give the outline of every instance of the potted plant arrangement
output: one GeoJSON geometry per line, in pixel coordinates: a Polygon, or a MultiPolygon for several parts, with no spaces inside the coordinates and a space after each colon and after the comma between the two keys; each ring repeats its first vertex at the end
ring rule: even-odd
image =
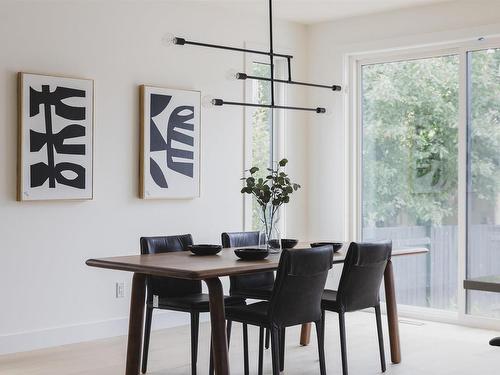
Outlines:
{"type": "Polygon", "coordinates": [[[260,244],[265,245],[269,248],[279,249],[281,246],[281,238],[278,227],[279,215],[279,209],[284,204],[289,203],[291,194],[299,189],[300,185],[291,181],[284,169],[288,162],[288,159],[282,159],[271,168],[267,168],[267,177],[258,177],[259,168],[255,166],[245,171],[246,176],[241,179],[245,181],[245,186],[241,189],[241,193],[253,195],[260,208],[260,219],[261,223],[260,238],[260,244]]]}

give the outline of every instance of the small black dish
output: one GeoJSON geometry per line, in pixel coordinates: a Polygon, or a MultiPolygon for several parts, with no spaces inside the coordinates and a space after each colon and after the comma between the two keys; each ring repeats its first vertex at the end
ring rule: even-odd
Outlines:
{"type": "Polygon", "coordinates": [[[291,249],[295,247],[298,243],[299,241],[296,239],[281,239],[281,247],[284,249],[291,249]]]}
{"type": "Polygon", "coordinates": [[[234,252],[236,256],[243,260],[260,260],[264,259],[269,255],[269,251],[267,249],[263,248],[241,248],[239,249],[235,249],[234,252]]]}
{"type": "Polygon", "coordinates": [[[313,247],[318,247],[327,245],[331,245],[333,247],[333,251],[336,252],[340,250],[342,248],[343,244],[342,242],[318,242],[314,243],[311,243],[310,246],[313,247]]]}
{"type": "Polygon", "coordinates": [[[214,255],[220,252],[222,248],[222,246],[220,245],[216,245],[202,244],[200,245],[192,245],[188,246],[189,249],[193,254],[201,256],[208,255],[214,255]]]}
{"type": "Polygon", "coordinates": [[[272,239],[268,241],[269,247],[272,249],[278,249],[280,248],[280,244],[279,240],[275,239],[272,239]]]}
{"type": "MultiPolygon", "coordinates": [[[[281,248],[284,249],[290,249],[294,247],[298,244],[298,240],[294,239],[281,239],[281,248]]],[[[271,239],[273,240],[269,240],[269,247],[273,249],[278,249],[280,248],[279,244],[280,244],[279,240],[275,239],[271,239]]]]}

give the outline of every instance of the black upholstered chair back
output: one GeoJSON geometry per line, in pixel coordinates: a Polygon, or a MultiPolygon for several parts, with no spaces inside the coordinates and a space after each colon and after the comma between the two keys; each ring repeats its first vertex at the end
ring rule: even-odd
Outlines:
{"type": "Polygon", "coordinates": [[[344,264],[337,295],[337,300],[345,312],[354,311],[379,305],[379,292],[382,280],[387,263],[391,256],[392,246],[392,242],[368,243],[356,243],[352,242],[350,246],[344,264]]]}
{"type": "MultiPolygon", "coordinates": [[[[230,295],[244,295],[248,290],[274,285],[274,272],[262,272],[249,275],[233,276],[230,277],[230,295]]],[[[252,231],[250,232],[236,232],[228,233],[224,232],[221,236],[222,244],[224,248],[236,247],[259,246],[259,231],[252,231]]]]}
{"type": "Polygon", "coordinates": [[[328,273],[333,263],[333,250],[331,246],[324,246],[315,248],[299,249],[286,249],[282,251],[275,284],[269,307],[269,315],[274,326],[281,327],[291,326],[308,322],[317,322],[321,317],[321,301],[328,273]]]}
{"type": "MultiPolygon", "coordinates": [[[[165,297],[178,297],[190,294],[200,293],[202,289],[201,281],[186,280],[171,278],[161,278],[153,276],[149,276],[147,280],[148,292],[148,301],[152,299],[152,295],[157,295],[165,297]]],[[[193,240],[191,234],[166,236],[148,237],[140,237],[141,254],[154,254],[171,252],[184,251],[188,250],[188,246],[193,244],[193,240]]]]}
{"type": "Polygon", "coordinates": [[[234,247],[257,246],[259,245],[259,231],[250,231],[248,232],[230,232],[232,233],[225,232],[221,234],[222,246],[225,248],[234,247]]]}

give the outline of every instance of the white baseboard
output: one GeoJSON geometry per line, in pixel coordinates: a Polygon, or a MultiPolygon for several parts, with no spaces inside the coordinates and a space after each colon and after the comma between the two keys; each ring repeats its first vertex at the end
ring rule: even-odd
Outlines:
{"type": "MultiPolygon", "coordinates": [[[[126,335],[128,331],[128,317],[122,317],[103,321],[91,322],[73,325],[63,326],[25,332],[16,333],[4,335],[0,335],[0,355],[34,350],[106,338],[118,336],[126,335]]],[[[189,314],[166,311],[161,311],[155,310],[152,329],[154,330],[167,328],[189,324],[189,314]]],[[[203,314],[199,317],[201,321],[208,320],[208,314],[203,314]]]]}

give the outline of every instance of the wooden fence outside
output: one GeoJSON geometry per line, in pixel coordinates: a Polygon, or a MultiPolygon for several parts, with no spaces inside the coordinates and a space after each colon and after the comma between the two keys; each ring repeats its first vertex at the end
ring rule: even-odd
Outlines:
{"type": "MultiPolygon", "coordinates": [[[[442,226],[418,226],[374,228],[364,228],[364,241],[388,239],[393,240],[393,248],[421,246],[429,248],[430,252],[425,255],[395,258],[394,262],[395,276],[398,303],[448,310],[457,310],[457,289],[463,285],[458,285],[458,229],[456,225],[444,225],[442,226]]],[[[468,277],[500,274],[500,225],[472,225],[469,233],[468,260],[468,277]]],[[[500,295],[489,293],[474,293],[469,300],[469,308],[472,313],[491,315],[491,310],[497,309],[500,317],[500,295]]]]}

